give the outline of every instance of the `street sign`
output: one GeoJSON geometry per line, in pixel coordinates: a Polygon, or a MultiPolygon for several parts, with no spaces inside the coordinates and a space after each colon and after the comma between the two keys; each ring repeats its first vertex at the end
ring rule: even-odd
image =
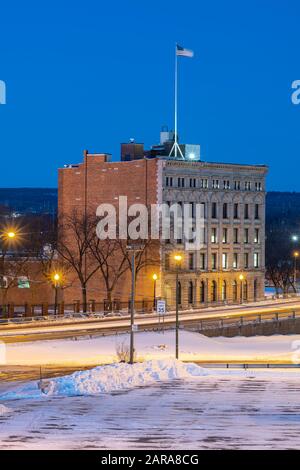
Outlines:
{"type": "Polygon", "coordinates": [[[165,300],[157,300],[157,307],[156,309],[158,314],[161,315],[165,315],[166,313],[166,304],[165,300]]]}
{"type": "Polygon", "coordinates": [[[20,276],[18,279],[18,288],[24,289],[25,288],[30,288],[30,284],[29,279],[25,276],[20,276]]]}
{"type": "Polygon", "coordinates": [[[134,332],[138,331],[138,325],[137,324],[133,324],[132,327],[132,331],[134,331],[134,332]]]}

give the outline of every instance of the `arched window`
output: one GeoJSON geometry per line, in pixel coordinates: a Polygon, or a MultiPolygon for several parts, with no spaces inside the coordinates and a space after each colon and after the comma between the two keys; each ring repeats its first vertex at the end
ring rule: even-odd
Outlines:
{"type": "Polygon", "coordinates": [[[200,286],[200,302],[203,303],[205,302],[205,282],[203,281],[201,281],[200,286]]]}
{"type": "Polygon", "coordinates": [[[212,281],[211,290],[211,300],[212,302],[216,302],[217,300],[217,285],[216,281],[212,281]]]}
{"type": "Polygon", "coordinates": [[[254,301],[258,300],[257,299],[258,289],[258,282],[256,278],[254,281],[254,301]]]}
{"type": "Polygon", "coordinates": [[[189,304],[193,304],[194,298],[194,289],[193,282],[191,281],[189,282],[188,291],[188,302],[189,304]]]}
{"type": "Polygon", "coordinates": [[[238,285],[237,281],[234,281],[232,285],[232,295],[233,301],[237,301],[238,299],[238,285]]]}
{"type": "Polygon", "coordinates": [[[221,297],[222,301],[228,300],[227,299],[227,285],[225,279],[222,283],[221,292],[221,297]]]}

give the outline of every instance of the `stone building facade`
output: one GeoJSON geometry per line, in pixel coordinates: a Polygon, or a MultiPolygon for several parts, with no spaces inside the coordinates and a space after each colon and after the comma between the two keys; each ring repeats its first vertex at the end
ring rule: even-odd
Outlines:
{"type": "Polygon", "coordinates": [[[159,164],[159,198],[162,202],[175,203],[201,203],[204,211],[203,243],[200,249],[194,252],[185,250],[184,240],[178,244],[177,240],[163,244],[161,270],[161,296],[166,298],[168,304],[173,306],[175,302],[175,279],[177,267],[174,262],[173,253],[178,251],[184,256],[179,271],[180,290],[179,295],[182,307],[207,305],[222,302],[229,303],[264,299],[265,244],[265,179],[268,169],[264,166],[166,160],[161,160],[159,164]]]}

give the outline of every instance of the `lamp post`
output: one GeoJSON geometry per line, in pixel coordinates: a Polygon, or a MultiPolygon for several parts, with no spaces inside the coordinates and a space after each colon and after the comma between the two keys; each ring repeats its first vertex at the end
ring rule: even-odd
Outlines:
{"type": "Polygon", "coordinates": [[[242,274],[240,274],[239,279],[241,281],[240,284],[240,302],[242,305],[243,301],[243,285],[244,275],[242,274]]]}
{"type": "Polygon", "coordinates": [[[179,268],[182,260],[182,256],[179,254],[174,255],[174,260],[176,264],[176,333],[175,352],[175,356],[177,360],[179,357],[179,268]]]}
{"type": "Polygon", "coordinates": [[[293,253],[294,261],[294,279],[293,281],[295,293],[297,293],[296,280],[297,282],[297,258],[299,257],[299,253],[300,252],[296,251],[293,253]]]}
{"type": "Polygon", "coordinates": [[[156,273],[154,273],[152,277],[154,283],[153,298],[153,307],[155,311],[156,309],[156,284],[158,277],[156,273]]]}
{"type": "Polygon", "coordinates": [[[54,273],[53,275],[53,279],[55,291],[55,299],[54,310],[54,314],[56,317],[57,310],[58,292],[59,282],[61,278],[60,274],[58,273],[54,273]]]}
{"type": "MultiPolygon", "coordinates": [[[[5,257],[9,244],[14,242],[17,241],[17,234],[15,230],[11,229],[2,232],[0,236],[2,240],[1,253],[0,273],[1,283],[1,288],[4,289],[7,287],[5,284],[4,280],[5,276],[5,257]],[[6,248],[4,247],[4,243],[6,243],[6,248]]],[[[6,305],[4,305],[4,293],[2,290],[2,314],[6,314],[6,305]]]]}

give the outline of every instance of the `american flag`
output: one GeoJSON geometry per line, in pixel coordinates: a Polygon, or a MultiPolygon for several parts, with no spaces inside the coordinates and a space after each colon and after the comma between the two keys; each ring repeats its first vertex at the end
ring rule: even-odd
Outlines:
{"type": "Polygon", "coordinates": [[[191,50],[184,48],[177,44],[176,47],[176,55],[179,56],[189,57],[192,58],[194,56],[194,52],[191,50]]]}

